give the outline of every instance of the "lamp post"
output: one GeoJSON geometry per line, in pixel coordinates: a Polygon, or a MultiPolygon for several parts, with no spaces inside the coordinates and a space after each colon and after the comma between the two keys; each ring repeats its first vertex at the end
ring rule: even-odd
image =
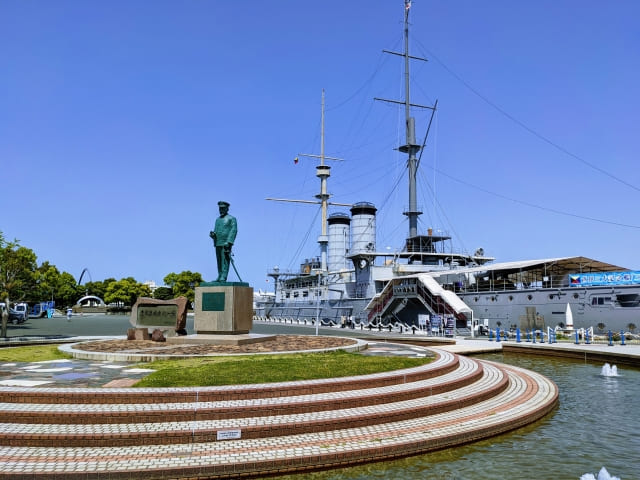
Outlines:
{"type": "Polygon", "coordinates": [[[316,292],[317,297],[316,314],[316,324],[315,335],[318,336],[319,334],[320,312],[320,306],[322,293],[321,288],[323,276],[322,271],[318,277],[318,286],[316,292]]]}
{"type": "Polygon", "coordinates": [[[318,276],[317,290],[316,291],[317,296],[316,309],[316,330],[315,335],[318,336],[319,334],[319,326],[321,319],[320,320],[321,306],[320,308],[322,294],[324,283],[325,277],[324,279],[325,272],[321,271],[318,276]]]}

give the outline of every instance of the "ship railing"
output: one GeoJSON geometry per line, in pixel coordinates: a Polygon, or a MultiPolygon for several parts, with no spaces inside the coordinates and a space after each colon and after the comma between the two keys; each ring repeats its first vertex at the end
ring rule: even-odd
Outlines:
{"type": "Polygon", "coordinates": [[[449,315],[454,315],[458,320],[462,320],[461,315],[464,316],[463,314],[458,314],[442,296],[438,295],[433,296],[429,290],[420,284],[417,287],[417,296],[427,308],[431,310],[431,313],[449,315]]]}
{"type": "MultiPolygon", "coordinates": [[[[345,324],[334,322],[322,323],[323,328],[346,328],[360,330],[367,330],[371,332],[407,334],[416,335],[436,335],[427,327],[422,327],[418,325],[408,324],[397,319],[393,322],[383,322],[381,317],[375,317],[371,321],[352,319],[345,324]]],[[[612,332],[610,341],[608,331],[605,327],[599,328],[593,327],[593,333],[589,335],[589,342],[593,344],[611,344],[618,345],[622,343],[622,336],[624,336],[625,344],[640,345],[640,336],[635,327],[633,332],[628,330],[612,332]]],[[[254,315],[253,321],[265,323],[280,324],[287,324],[311,327],[315,326],[315,317],[272,316],[254,315]]],[[[575,331],[560,337],[559,341],[575,342],[575,331]]],[[[456,335],[470,335],[470,329],[456,327],[456,335]]],[[[515,339],[515,331],[508,330],[507,334],[515,339]]],[[[579,337],[579,342],[585,342],[585,337],[583,332],[579,337]]]]}
{"type": "Polygon", "coordinates": [[[527,290],[550,289],[557,289],[569,287],[564,277],[551,278],[546,281],[522,282],[519,281],[515,282],[507,280],[490,280],[479,282],[472,284],[447,286],[455,292],[468,293],[479,293],[497,291],[516,291],[527,290]]]}
{"type": "Polygon", "coordinates": [[[435,295],[418,279],[410,279],[410,281],[394,281],[383,297],[379,298],[373,308],[369,311],[368,320],[372,324],[376,318],[381,318],[394,298],[417,298],[432,314],[453,315],[458,321],[466,320],[466,316],[462,313],[456,312],[454,308],[440,295],[435,295]]]}
{"type": "MultiPolygon", "coordinates": [[[[334,322],[320,323],[323,328],[339,329],[346,328],[354,330],[368,331],[372,333],[388,334],[390,333],[406,335],[417,335],[440,336],[426,327],[413,324],[408,324],[399,320],[392,322],[383,322],[379,316],[370,321],[354,319],[347,323],[343,324],[338,324],[334,322]]],[[[257,315],[252,319],[257,322],[276,324],[293,324],[301,326],[315,327],[315,317],[305,318],[281,317],[257,315]]],[[[465,335],[465,329],[456,329],[456,335],[465,335]]]]}
{"type": "Polygon", "coordinates": [[[387,306],[393,297],[394,293],[393,288],[390,288],[386,294],[381,298],[377,299],[376,304],[369,312],[368,317],[368,321],[371,322],[376,316],[380,316],[385,310],[387,306]]]}

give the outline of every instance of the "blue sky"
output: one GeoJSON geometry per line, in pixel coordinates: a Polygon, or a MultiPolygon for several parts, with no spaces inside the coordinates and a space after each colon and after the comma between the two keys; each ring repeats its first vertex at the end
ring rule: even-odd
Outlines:
{"type": "MultiPolygon", "coordinates": [[[[314,160],[292,161],[298,153],[320,153],[320,100],[323,87],[326,92],[325,154],[346,159],[333,165],[328,189],[336,202],[370,201],[379,207],[377,250],[400,248],[408,231],[406,173],[394,190],[406,160],[393,149],[403,141],[401,109],[372,99],[402,97],[402,60],[381,50],[402,50],[403,0],[367,1],[113,1],[105,2],[6,0],[0,3],[0,52],[4,66],[0,81],[0,163],[2,173],[0,231],[76,277],[87,267],[93,280],[131,276],[160,283],[167,272],[200,271],[207,281],[216,278],[215,256],[208,234],[217,216],[217,200],[228,200],[240,226],[234,253],[241,277],[257,289],[271,288],[265,277],[269,268],[296,269],[303,258],[318,255],[318,207],[265,201],[267,197],[312,199],[319,189],[314,160]]],[[[638,117],[640,110],[640,2],[633,0],[597,1],[413,0],[410,53],[430,60],[412,63],[412,102],[431,105],[437,98],[438,110],[420,166],[418,201],[424,212],[418,227],[450,232],[454,249],[471,252],[481,246],[499,261],[584,255],[633,269],[640,269],[640,169],[636,165],[640,148],[638,117]]],[[[416,111],[417,137],[423,137],[428,116],[416,111]]]]}

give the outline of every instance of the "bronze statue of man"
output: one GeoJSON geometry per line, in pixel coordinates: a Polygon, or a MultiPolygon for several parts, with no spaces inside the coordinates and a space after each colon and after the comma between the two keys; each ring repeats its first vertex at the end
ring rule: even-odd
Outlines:
{"type": "Polygon", "coordinates": [[[210,232],[210,236],[213,240],[216,251],[216,256],[218,272],[218,277],[216,282],[226,282],[228,274],[231,257],[231,249],[235,240],[237,232],[237,223],[236,218],[228,214],[230,203],[223,201],[218,202],[220,216],[216,219],[214,230],[210,232]]]}

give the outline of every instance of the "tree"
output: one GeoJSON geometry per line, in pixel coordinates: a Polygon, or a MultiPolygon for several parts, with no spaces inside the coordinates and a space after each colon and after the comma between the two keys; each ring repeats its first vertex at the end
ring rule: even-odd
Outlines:
{"type": "Polygon", "coordinates": [[[0,289],[2,289],[3,297],[7,295],[17,301],[25,300],[24,299],[35,284],[36,256],[32,250],[25,247],[18,246],[12,242],[5,248],[0,247],[0,263],[2,271],[2,278],[0,281],[0,289]]]}
{"type": "Polygon", "coordinates": [[[106,291],[108,284],[117,281],[113,278],[109,278],[102,281],[96,281],[86,282],[83,287],[83,295],[91,295],[96,296],[104,300],[106,291]]]}
{"type": "Polygon", "coordinates": [[[627,326],[628,331],[632,333],[634,333],[634,332],[637,327],[634,323],[629,323],[627,326]]]}
{"type": "Polygon", "coordinates": [[[8,310],[11,304],[9,299],[23,300],[31,289],[35,286],[35,273],[37,265],[37,258],[34,252],[30,249],[20,246],[18,240],[10,242],[6,241],[2,232],[0,230],[0,296],[6,305],[6,309],[2,313],[2,318],[0,332],[0,336],[6,337],[8,314],[8,310]]]}
{"type": "Polygon", "coordinates": [[[130,306],[134,304],[139,296],[151,296],[151,292],[149,286],[138,282],[132,277],[128,277],[120,280],[109,283],[105,292],[105,302],[109,304],[114,303],[125,306],[130,306]]]}
{"type": "Polygon", "coordinates": [[[158,287],[153,293],[153,298],[161,300],[168,300],[174,298],[173,292],[172,288],[168,287],[158,287]]]}
{"type": "Polygon", "coordinates": [[[83,288],[77,284],[76,280],[73,275],[67,272],[60,273],[57,267],[46,261],[36,270],[36,281],[30,297],[32,301],[41,301],[45,299],[50,299],[55,301],[57,306],[61,307],[74,305],[82,294],[83,288]]]}
{"type": "Polygon", "coordinates": [[[82,294],[82,287],[78,285],[74,276],[67,272],[63,272],[59,277],[56,292],[56,299],[60,304],[62,306],[70,306],[75,304],[82,294]]]}
{"type": "Polygon", "coordinates": [[[31,296],[31,300],[35,302],[46,300],[54,300],[55,292],[59,283],[60,273],[56,266],[52,265],[47,261],[44,261],[38,268],[36,274],[36,285],[31,296]]]}
{"type": "Polygon", "coordinates": [[[194,302],[195,296],[195,287],[202,283],[202,275],[197,272],[192,272],[187,270],[177,274],[172,272],[163,278],[164,283],[172,288],[174,297],[185,296],[190,302],[194,302]]]}

